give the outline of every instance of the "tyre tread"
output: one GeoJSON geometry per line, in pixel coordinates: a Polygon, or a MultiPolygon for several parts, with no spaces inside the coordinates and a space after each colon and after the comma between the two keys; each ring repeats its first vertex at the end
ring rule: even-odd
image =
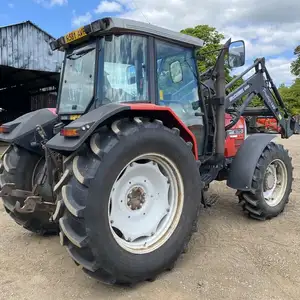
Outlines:
{"type": "MultiPolygon", "coordinates": [[[[270,142],[266,147],[262,153],[256,165],[254,173],[252,180],[251,191],[247,192],[240,192],[239,199],[243,206],[243,210],[247,212],[249,217],[254,219],[263,221],[272,219],[272,218],[276,217],[284,211],[286,205],[289,201],[289,196],[292,190],[289,190],[288,195],[285,200],[285,202],[281,209],[275,213],[271,213],[264,210],[261,203],[262,200],[260,196],[260,188],[263,183],[262,171],[265,166],[267,159],[271,157],[272,153],[279,153],[283,156],[287,157],[290,162],[292,160],[289,154],[288,150],[285,149],[282,144],[278,144],[274,142],[270,142]]],[[[292,176],[291,181],[294,180],[292,176]]]]}
{"type": "MultiPolygon", "coordinates": [[[[93,277],[110,284],[133,284],[140,281],[145,281],[158,276],[161,272],[173,269],[175,263],[177,259],[164,266],[162,270],[154,274],[150,274],[145,278],[129,278],[113,271],[109,272],[99,263],[96,264],[96,260],[92,253],[92,246],[87,238],[84,223],[84,213],[85,207],[79,199],[77,189],[87,189],[90,181],[86,179],[87,173],[83,172],[79,164],[75,164],[69,159],[65,167],[70,169],[70,173],[73,173],[77,183],[72,185],[70,180],[66,185],[62,187],[61,191],[68,189],[67,197],[61,197],[65,205],[63,206],[65,210],[64,216],[60,220],[61,228],[67,239],[66,243],[68,252],[74,261],[83,267],[83,270],[93,277]],[[76,222],[72,222],[71,218],[77,219],[83,226],[75,226],[76,222]],[[79,170],[74,172],[74,166],[79,170]],[[79,171],[81,176],[76,175],[79,171]]],[[[89,159],[85,161],[86,169],[90,169],[95,162],[95,156],[97,161],[97,166],[99,166],[105,154],[109,152],[111,148],[119,142],[122,137],[131,134],[141,129],[141,127],[148,128],[163,128],[173,134],[178,135],[178,130],[173,128],[167,128],[163,126],[163,122],[159,120],[155,120],[152,122],[146,121],[141,118],[136,118],[131,122],[126,121],[122,122],[118,121],[114,122],[111,129],[106,132],[95,133],[90,139],[90,145],[85,151],[85,157],[89,159]]],[[[193,233],[197,228],[197,223],[200,212],[201,200],[197,208],[197,215],[193,223],[193,230],[186,236],[184,246],[181,252],[185,253],[193,233]]],[[[186,142],[186,147],[191,150],[190,144],[186,142]]]]}

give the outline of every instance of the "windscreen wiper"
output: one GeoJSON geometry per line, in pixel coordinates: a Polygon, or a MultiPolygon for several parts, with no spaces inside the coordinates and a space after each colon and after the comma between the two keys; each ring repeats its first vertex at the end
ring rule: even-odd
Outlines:
{"type": "Polygon", "coordinates": [[[82,49],[75,52],[67,56],[68,59],[75,60],[82,57],[88,53],[94,50],[95,48],[96,47],[92,47],[90,48],[82,49]],[[77,57],[72,57],[75,56],[77,57]]]}

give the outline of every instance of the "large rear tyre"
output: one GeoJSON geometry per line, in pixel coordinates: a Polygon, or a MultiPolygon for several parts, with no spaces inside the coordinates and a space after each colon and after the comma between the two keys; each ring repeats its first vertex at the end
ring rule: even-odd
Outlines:
{"type": "Polygon", "coordinates": [[[270,142],[264,150],[257,164],[252,181],[252,192],[238,192],[239,199],[243,206],[243,208],[248,214],[252,218],[260,220],[265,220],[273,218],[279,215],[285,208],[289,200],[289,197],[292,190],[293,174],[293,167],[288,152],[282,145],[270,142]]]}
{"type": "MultiPolygon", "coordinates": [[[[31,191],[36,181],[43,162],[41,157],[20,147],[14,146],[11,145],[4,154],[1,161],[0,176],[0,187],[1,189],[5,183],[14,183],[16,188],[22,190],[31,191]]],[[[6,211],[14,220],[18,224],[30,231],[40,235],[51,234],[58,234],[58,225],[49,221],[51,215],[47,212],[31,213],[23,214],[15,211],[16,202],[19,201],[22,207],[26,198],[7,196],[2,196],[2,200],[6,211]]]]}
{"type": "Polygon", "coordinates": [[[199,172],[191,149],[178,134],[178,130],[164,127],[161,121],[147,122],[136,118],[134,122],[123,120],[112,125],[111,129],[106,128],[92,136],[89,143],[81,152],[65,161],[66,169],[61,181],[56,186],[62,185],[56,215],[60,216],[61,240],[76,263],[82,265],[85,272],[101,281],[111,284],[131,284],[146,280],[151,280],[165,270],[171,269],[179,256],[186,248],[196,224],[201,202],[201,184],[199,172]]]}

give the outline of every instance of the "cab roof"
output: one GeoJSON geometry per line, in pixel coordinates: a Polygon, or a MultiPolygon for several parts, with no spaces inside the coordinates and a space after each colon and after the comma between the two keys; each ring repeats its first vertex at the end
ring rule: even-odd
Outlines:
{"type": "Polygon", "coordinates": [[[105,35],[115,33],[138,33],[161,38],[174,41],[178,43],[196,47],[202,47],[204,43],[201,39],[188,35],[143,22],[128,19],[113,17],[109,17],[97,20],[88,25],[87,25],[67,34],[53,42],[51,45],[52,50],[54,50],[67,47],[70,44],[78,43],[84,40],[90,36],[105,35]],[[77,39],[73,39],[74,36],[77,36],[77,39]]]}

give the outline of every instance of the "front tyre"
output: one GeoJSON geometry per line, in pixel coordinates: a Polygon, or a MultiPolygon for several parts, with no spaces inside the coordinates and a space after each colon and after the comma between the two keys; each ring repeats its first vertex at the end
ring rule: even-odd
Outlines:
{"type": "Polygon", "coordinates": [[[65,178],[70,174],[67,184],[62,187],[60,195],[65,210],[59,221],[61,232],[61,240],[76,263],[82,265],[85,271],[92,276],[110,284],[123,283],[129,284],[152,279],[165,270],[171,269],[176,260],[186,247],[195,226],[201,201],[201,185],[199,172],[191,149],[178,134],[178,130],[164,127],[160,121],[148,122],[137,119],[133,122],[123,120],[113,124],[112,130],[106,129],[92,136],[89,145],[78,155],[66,162],[65,178]]]}
{"type": "Polygon", "coordinates": [[[282,145],[270,142],[264,150],[257,164],[252,181],[252,192],[238,192],[239,198],[243,204],[243,208],[253,219],[264,220],[273,218],[279,215],[284,209],[289,200],[289,197],[292,190],[293,174],[293,167],[288,152],[282,145]]]}

